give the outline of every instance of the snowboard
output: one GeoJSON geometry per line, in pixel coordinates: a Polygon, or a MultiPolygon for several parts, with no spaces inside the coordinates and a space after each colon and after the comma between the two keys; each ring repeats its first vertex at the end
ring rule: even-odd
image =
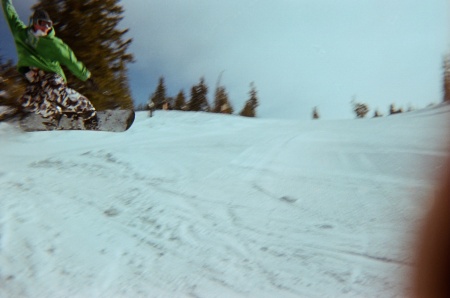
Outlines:
{"type": "Polygon", "coordinates": [[[15,121],[22,130],[27,132],[61,130],[87,130],[111,132],[122,132],[128,130],[134,122],[135,114],[133,110],[118,109],[116,110],[111,110],[97,111],[98,125],[94,128],[88,128],[84,126],[84,122],[82,118],[75,119],[69,114],[63,114],[58,122],[53,122],[48,119],[44,118],[38,114],[27,114],[16,117],[15,121]]]}

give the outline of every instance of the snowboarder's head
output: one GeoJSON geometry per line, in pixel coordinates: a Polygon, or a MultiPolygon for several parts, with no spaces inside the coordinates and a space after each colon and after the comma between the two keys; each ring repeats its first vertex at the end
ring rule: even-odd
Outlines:
{"type": "Polygon", "coordinates": [[[45,10],[41,9],[36,9],[31,17],[32,27],[34,31],[34,33],[40,36],[46,36],[52,29],[53,23],[49,16],[49,15],[45,10]]]}

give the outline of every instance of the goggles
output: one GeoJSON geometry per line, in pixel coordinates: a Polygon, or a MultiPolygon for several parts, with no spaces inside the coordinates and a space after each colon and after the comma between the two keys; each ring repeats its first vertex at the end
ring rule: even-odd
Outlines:
{"type": "Polygon", "coordinates": [[[52,21],[44,20],[41,19],[37,20],[37,25],[44,28],[51,28],[53,25],[52,21]]]}

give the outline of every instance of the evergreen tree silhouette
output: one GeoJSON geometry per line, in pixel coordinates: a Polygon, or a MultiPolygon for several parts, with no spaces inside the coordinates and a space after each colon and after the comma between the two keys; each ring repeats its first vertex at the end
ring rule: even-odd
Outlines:
{"type": "Polygon", "coordinates": [[[320,117],[318,110],[317,106],[316,108],[315,106],[313,110],[313,114],[312,118],[315,119],[319,119],[320,117]]]}
{"type": "Polygon", "coordinates": [[[258,107],[259,103],[258,97],[255,85],[253,82],[250,85],[250,91],[249,93],[250,97],[246,102],[244,107],[240,113],[241,116],[248,117],[256,117],[256,108],[258,107]]]}
{"type": "Polygon", "coordinates": [[[153,109],[155,110],[159,110],[163,109],[163,106],[166,102],[166,89],[164,79],[165,78],[161,76],[159,79],[159,82],[157,87],[155,91],[152,95],[149,101],[153,103],[153,109]]]}
{"type": "Polygon", "coordinates": [[[357,102],[354,98],[351,103],[352,103],[353,107],[353,111],[355,112],[356,116],[356,118],[363,118],[368,114],[369,110],[368,104],[357,102]]]}
{"type": "Polygon", "coordinates": [[[207,98],[208,88],[205,83],[203,76],[200,80],[199,84],[193,86],[191,90],[191,99],[189,105],[189,110],[192,111],[201,111],[208,112],[210,111],[210,107],[207,98]]]}
{"type": "Polygon", "coordinates": [[[398,113],[403,113],[403,109],[401,108],[397,108],[396,109],[395,104],[391,104],[389,108],[389,115],[400,114],[398,113]]]}
{"type": "Polygon", "coordinates": [[[226,91],[225,87],[221,86],[216,87],[215,98],[215,102],[213,112],[216,113],[220,113],[231,114],[233,113],[233,109],[229,101],[227,92],[226,91]]]}
{"type": "Polygon", "coordinates": [[[443,67],[443,101],[450,101],[450,54],[444,58],[443,67]]]}
{"type": "Polygon", "coordinates": [[[179,110],[181,111],[186,109],[186,99],[183,90],[180,90],[180,91],[175,99],[174,105],[173,109],[175,110],[179,110]]]}
{"type": "Polygon", "coordinates": [[[373,119],[374,118],[384,117],[382,116],[384,115],[380,112],[379,111],[377,108],[374,113],[373,119]]]}
{"type": "Polygon", "coordinates": [[[19,107],[18,99],[22,96],[25,91],[26,82],[23,76],[17,70],[12,60],[4,61],[2,56],[0,54],[0,104],[15,107],[19,107]]]}

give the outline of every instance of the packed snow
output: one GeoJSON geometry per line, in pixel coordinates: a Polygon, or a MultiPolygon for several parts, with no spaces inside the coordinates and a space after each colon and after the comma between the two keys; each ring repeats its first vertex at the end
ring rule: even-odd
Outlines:
{"type": "Polygon", "coordinates": [[[404,296],[409,287],[408,280],[413,263],[414,238],[438,179],[446,154],[450,105],[439,105],[432,108],[376,119],[323,121],[285,121],[189,112],[159,111],[151,118],[144,112],[138,113],[135,123],[126,133],[63,131],[25,133],[10,124],[0,122],[0,297],[389,297],[404,296]]]}

